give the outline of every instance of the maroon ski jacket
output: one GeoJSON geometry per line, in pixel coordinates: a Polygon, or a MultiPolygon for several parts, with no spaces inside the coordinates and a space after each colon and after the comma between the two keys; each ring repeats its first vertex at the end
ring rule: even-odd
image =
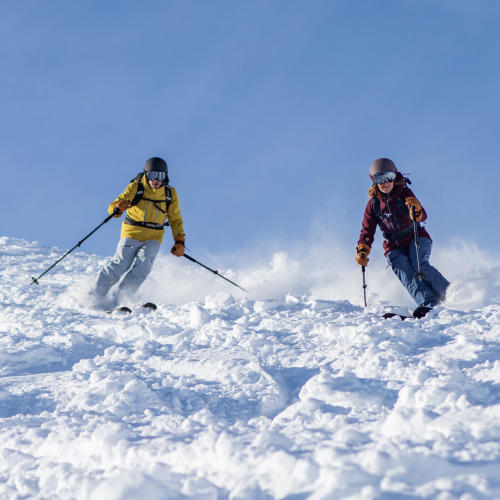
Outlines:
{"type": "MultiPolygon", "coordinates": [[[[383,246],[384,250],[384,255],[397,248],[407,250],[414,237],[413,223],[409,215],[409,210],[405,203],[405,199],[410,196],[416,196],[405,184],[396,187],[387,195],[381,193],[368,201],[365,210],[358,244],[366,244],[371,247],[373,242],[377,225],[379,226],[383,234],[384,238],[383,246]]],[[[418,235],[422,237],[430,238],[429,233],[418,223],[418,235]]],[[[421,222],[426,220],[427,216],[425,211],[422,207],[422,217],[421,222]]],[[[399,172],[397,175],[396,182],[403,178],[399,172]]]]}

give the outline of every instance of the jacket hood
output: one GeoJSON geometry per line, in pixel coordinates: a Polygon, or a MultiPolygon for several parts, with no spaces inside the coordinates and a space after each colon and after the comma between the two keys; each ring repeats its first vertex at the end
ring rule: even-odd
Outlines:
{"type": "Polygon", "coordinates": [[[403,181],[403,187],[406,186],[407,182],[407,180],[399,171],[397,172],[396,173],[396,177],[395,181],[396,183],[402,181],[403,181]]]}

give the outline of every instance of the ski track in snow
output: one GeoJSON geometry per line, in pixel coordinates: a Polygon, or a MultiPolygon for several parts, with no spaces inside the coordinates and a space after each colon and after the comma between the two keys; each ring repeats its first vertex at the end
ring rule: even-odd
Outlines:
{"type": "MultiPolygon", "coordinates": [[[[0,249],[2,289],[0,295],[0,499],[79,499],[331,499],[485,499],[500,498],[500,306],[498,302],[499,268],[489,271],[469,294],[482,296],[482,305],[466,311],[440,306],[421,321],[381,320],[385,305],[379,302],[365,310],[348,300],[323,300],[310,294],[263,298],[214,294],[202,300],[179,304],[160,303],[157,312],[145,312],[136,306],[133,315],[103,313],[77,308],[77,283],[85,276],[95,274],[105,259],[75,251],[36,286],[29,286],[30,277],[61,256],[61,250],[2,236],[0,249]]],[[[190,270],[195,285],[211,279],[206,273],[190,270]]]]}

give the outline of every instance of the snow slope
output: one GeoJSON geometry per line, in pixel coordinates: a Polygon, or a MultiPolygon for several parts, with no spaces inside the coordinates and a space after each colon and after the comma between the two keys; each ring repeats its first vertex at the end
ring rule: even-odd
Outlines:
{"type": "Polygon", "coordinates": [[[434,260],[455,283],[449,302],[420,321],[381,320],[379,313],[388,307],[384,300],[410,306],[403,290],[381,263],[368,268],[370,307],[361,308],[360,273],[351,256],[337,252],[326,267],[279,252],[267,263],[240,266],[239,271],[219,269],[251,291],[248,296],[185,260],[162,255],[137,301],[156,300],[160,308],[148,314],[137,307],[132,315],[98,313],[78,306],[86,286],[106,259],[79,251],[72,254],[34,287],[29,280],[62,255],[63,250],[2,236],[0,242],[0,499],[183,499],[334,499],[500,498],[500,265],[491,266],[477,248],[459,245],[434,260]]]}

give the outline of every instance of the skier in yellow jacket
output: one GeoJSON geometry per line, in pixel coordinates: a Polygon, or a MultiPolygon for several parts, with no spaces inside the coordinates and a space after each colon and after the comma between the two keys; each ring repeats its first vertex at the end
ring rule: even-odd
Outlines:
{"type": "Polygon", "coordinates": [[[179,257],[184,254],[185,235],[176,190],[168,184],[168,166],[162,158],[154,157],[146,161],[143,173],[138,175],[114,201],[109,205],[108,212],[120,218],[126,211],[126,216],[122,224],[121,235],[114,258],[101,270],[92,293],[94,305],[99,308],[114,307],[118,301],[133,295],[150,273],[164,236],[166,225],[170,225],[174,242],[170,253],[179,257]],[[113,297],[107,296],[111,288],[119,282],[113,297]]]}

